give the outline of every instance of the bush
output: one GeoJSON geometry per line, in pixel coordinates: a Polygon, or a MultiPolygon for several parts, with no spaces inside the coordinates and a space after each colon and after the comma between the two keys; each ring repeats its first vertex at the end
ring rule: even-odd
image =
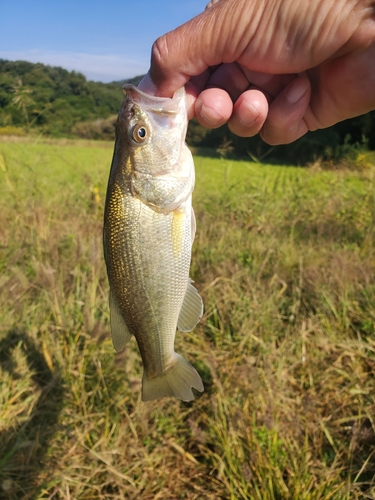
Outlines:
{"type": "Polygon", "coordinates": [[[0,127],[0,135],[15,136],[25,136],[26,134],[24,130],[24,129],[18,127],[12,126],[3,126],[5,127],[0,127]]]}
{"type": "Polygon", "coordinates": [[[117,119],[117,115],[113,115],[106,119],[100,118],[93,121],[89,121],[81,122],[75,125],[71,130],[72,134],[81,138],[88,139],[114,140],[115,136],[115,128],[117,119]]]}

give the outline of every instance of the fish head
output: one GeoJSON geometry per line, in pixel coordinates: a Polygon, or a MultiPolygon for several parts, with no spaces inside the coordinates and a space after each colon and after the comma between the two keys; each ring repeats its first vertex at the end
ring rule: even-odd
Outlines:
{"type": "Polygon", "coordinates": [[[181,158],[185,153],[185,140],[188,123],[184,88],[179,89],[172,98],[164,98],[148,95],[132,85],[126,83],[123,87],[125,98],[119,113],[116,136],[117,148],[126,151],[126,155],[130,160],[128,164],[133,172],[157,176],[177,172],[181,167],[181,158]]]}

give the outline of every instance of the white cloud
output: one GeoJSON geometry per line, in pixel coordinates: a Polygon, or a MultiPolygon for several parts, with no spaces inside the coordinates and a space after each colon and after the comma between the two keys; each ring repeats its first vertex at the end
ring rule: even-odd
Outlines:
{"type": "Polygon", "coordinates": [[[146,73],[149,66],[149,60],[147,56],[136,58],[132,58],[116,55],[100,55],[80,53],[33,50],[24,51],[0,51],[0,58],[14,61],[21,60],[37,63],[37,62],[53,66],[60,66],[70,71],[74,70],[82,73],[90,80],[107,82],[129,78],[146,73]]]}

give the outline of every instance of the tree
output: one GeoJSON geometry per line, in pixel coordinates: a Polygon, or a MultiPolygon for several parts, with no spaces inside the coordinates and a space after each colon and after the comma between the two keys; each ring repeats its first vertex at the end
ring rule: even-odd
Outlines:
{"type": "Polygon", "coordinates": [[[17,84],[13,86],[14,97],[12,101],[14,105],[21,109],[25,119],[26,127],[29,128],[29,118],[27,110],[27,107],[31,105],[31,104],[35,104],[33,100],[30,95],[33,91],[28,88],[23,86],[22,79],[18,77],[17,84]]]}

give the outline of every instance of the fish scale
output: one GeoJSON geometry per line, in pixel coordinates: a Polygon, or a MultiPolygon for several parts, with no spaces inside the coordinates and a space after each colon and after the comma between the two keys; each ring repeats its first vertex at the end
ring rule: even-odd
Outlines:
{"type": "Polygon", "coordinates": [[[203,302],[189,279],[189,272],[192,242],[195,231],[195,221],[191,204],[191,195],[194,185],[194,167],[191,155],[184,141],[187,124],[184,88],[178,91],[173,99],[164,99],[148,96],[135,87],[127,85],[125,99],[119,114],[115,148],[107,192],[104,222],[104,250],[110,287],[110,305],[112,337],[115,348],[120,351],[133,335],[136,339],[142,357],[144,369],[142,389],[142,400],[149,400],[172,396],[188,401],[194,398],[192,387],[203,392],[203,384],[196,370],[181,356],[173,351],[177,325],[183,331],[191,331],[203,314],[203,302]]]}

